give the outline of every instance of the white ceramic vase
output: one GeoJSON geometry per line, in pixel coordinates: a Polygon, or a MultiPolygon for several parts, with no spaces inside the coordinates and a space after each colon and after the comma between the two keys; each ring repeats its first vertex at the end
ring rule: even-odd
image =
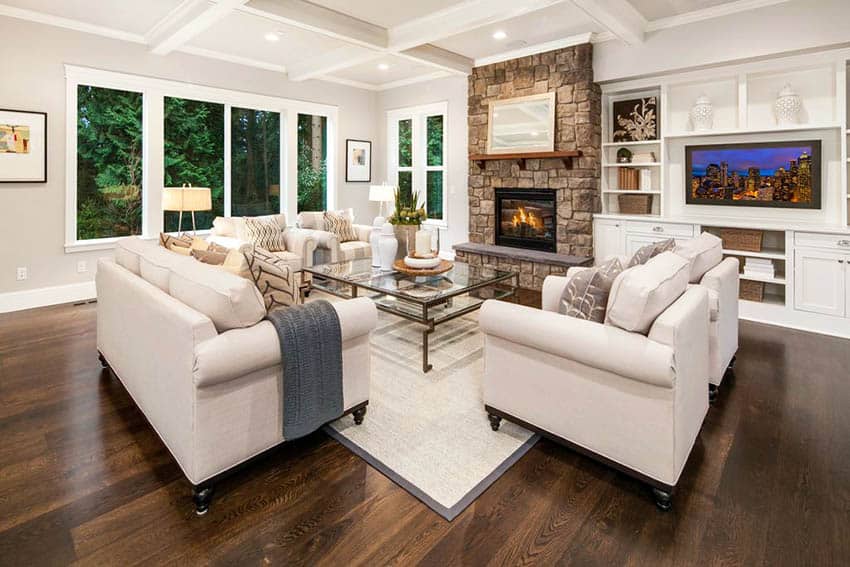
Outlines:
{"type": "Polygon", "coordinates": [[[799,113],[801,109],[801,99],[793,90],[790,84],[786,84],[779,93],[774,106],[777,123],[779,125],[797,124],[799,120],[799,113]]]}
{"type": "Polygon", "coordinates": [[[393,225],[387,222],[382,226],[379,241],[380,269],[385,270],[392,270],[398,247],[398,242],[396,238],[393,225]]]}
{"type": "Polygon", "coordinates": [[[695,131],[704,131],[713,129],[713,106],[709,98],[705,94],[698,97],[690,111],[691,120],[695,131]]]}
{"type": "Polygon", "coordinates": [[[369,240],[371,248],[371,267],[380,267],[381,264],[380,259],[380,245],[379,245],[382,227],[385,222],[385,218],[381,216],[374,218],[373,225],[373,230],[371,231],[369,240]]]}

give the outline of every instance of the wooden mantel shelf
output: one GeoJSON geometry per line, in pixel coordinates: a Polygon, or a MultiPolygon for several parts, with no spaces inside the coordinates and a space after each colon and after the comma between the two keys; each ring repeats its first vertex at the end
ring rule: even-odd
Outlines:
{"type": "Polygon", "coordinates": [[[469,159],[475,162],[480,168],[484,168],[484,162],[495,160],[515,160],[519,162],[522,169],[525,169],[525,161],[528,159],[562,159],[567,167],[569,167],[571,158],[582,157],[582,152],[577,150],[570,150],[568,151],[557,151],[535,152],[515,153],[493,154],[470,154],[469,159]]]}

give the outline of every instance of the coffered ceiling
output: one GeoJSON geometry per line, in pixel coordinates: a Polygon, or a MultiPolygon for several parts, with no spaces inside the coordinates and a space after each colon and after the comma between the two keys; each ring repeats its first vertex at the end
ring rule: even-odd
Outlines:
{"type": "Polygon", "coordinates": [[[371,90],[379,90],[453,74],[467,75],[473,66],[589,41],[620,41],[630,45],[642,43],[656,30],[793,0],[357,0],[144,0],[0,0],[0,16],[24,19],[146,45],[152,53],[166,57],[175,50],[285,73],[292,81],[321,80],[337,82],[371,90]]]}

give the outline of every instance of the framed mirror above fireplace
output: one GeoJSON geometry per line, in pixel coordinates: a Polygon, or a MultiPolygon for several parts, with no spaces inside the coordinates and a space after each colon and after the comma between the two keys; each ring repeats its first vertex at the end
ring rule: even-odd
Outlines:
{"type": "Polygon", "coordinates": [[[556,192],[546,189],[515,189],[495,188],[495,212],[496,216],[495,239],[497,245],[551,252],[556,252],[556,229],[557,209],[556,192]]]}

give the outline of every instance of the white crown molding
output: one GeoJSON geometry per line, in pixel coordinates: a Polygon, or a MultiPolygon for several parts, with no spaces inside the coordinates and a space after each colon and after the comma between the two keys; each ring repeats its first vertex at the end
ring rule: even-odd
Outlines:
{"type": "Polygon", "coordinates": [[[227,62],[266,70],[276,72],[283,73],[287,73],[287,68],[282,65],[239,56],[198,47],[184,45],[175,50],[183,53],[227,62]]]}
{"type": "Polygon", "coordinates": [[[142,35],[71,19],[25,9],[0,4],[0,16],[4,16],[67,29],[135,43],[144,44],[146,38],[142,35]]]}
{"type": "Polygon", "coordinates": [[[10,292],[0,294],[0,313],[4,313],[73,302],[86,301],[96,298],[96,287],[94,281],[26,290],[22,291],[10,292]]]}
{"type": "Polygon", "coordinates": [[[556,40],[527,46],[519,49],[508,51],[485,57],[474,59],[474,67],[478,67],[509,60],[573,46],[585,43],[591,42],[595,34],[589,33],[579,34],[556,40]]]}
{"type": "Polygon", "coordinates": [[[788,2],[790,0],[738,0],[738,1],[721,4],[707,8],[655,20],[648,22],[646,29],[647,32],[657,31],[661,30],[725,16],[788,2]]]}

